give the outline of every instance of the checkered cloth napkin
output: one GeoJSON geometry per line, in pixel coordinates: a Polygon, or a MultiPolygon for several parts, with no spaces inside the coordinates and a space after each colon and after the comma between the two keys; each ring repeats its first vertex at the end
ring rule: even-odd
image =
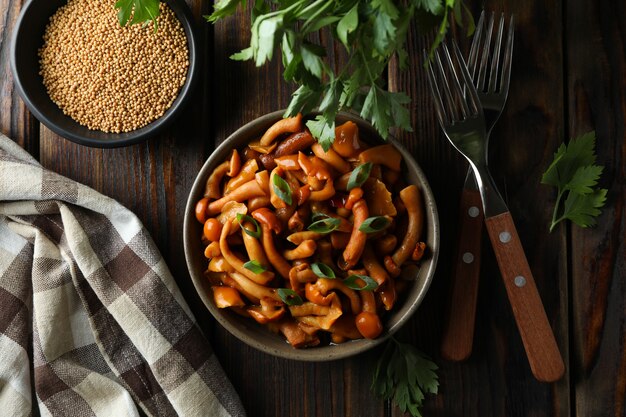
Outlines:
{"type": "Polygon", "coordinates": [[[33,412],[33,394],[37,397],[39,413],[45,416],[138,416],[144,413],[150,416],[246,416],[239,399],[198,327],[157,248],[136,216],[115,201],[89,188],[47,170],[11,140],[0,134],[0,415],[29,417],[33,412]]]}

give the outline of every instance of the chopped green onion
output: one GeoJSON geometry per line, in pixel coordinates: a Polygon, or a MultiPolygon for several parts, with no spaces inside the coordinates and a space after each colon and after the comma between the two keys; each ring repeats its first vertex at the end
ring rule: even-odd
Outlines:
{"type": "Polygon", "coordinates": [[[366,233],[375,233],[384,230],[390,223],[390,219],[385,216],[375,216],[373,217],[369,217],[363,222],[359,228],[359,231],[366,233]]]}
{"type": "Polygon", "coordinates": [[[292,197],[291,190],[287,182],[280,176],[276,174],[273,177],[273,189],[276,194],[282,200],[287,204],[290,205],[292,204],[292,197]]]}
{"type": "Polygon", "coordinates": [[[329,218],[330,216],[322,212],[313,212],[311,216],[311,220],[314,222],[322,219],[329,218]]]}
{"type": "Polygon", "coordinates": [[[354,188],[359,187],[368,179],[373,165],[371,162],[367,162],[367,163],[360,165],[354,169],[350,175],[349,180],[347,186],[347,190],[349,191],[354,188]]]}
{"type": "Polygon", "coordinates": [[[325,278],[332,279],[336,278],[334,271],[328,266],[326,264],[322,263],[313,263],[312,265],[311,263],[311,268],[315,275],[316,275],[321,278],[325,278]]]}
{"type": "Polygon", "coordinates": [[[236,218],[239,223],[239,225],[244,232],[250,236],[259,239],[261,236],[261,230],[260,226],[256,220],[250,216],[239,213],[236,216],[236,218]],[[248,221],[254,224],[256,229],[253,231],[246,228],[242,223],[248,221]]]}
{"type": "Polygon", "coordinates": [[[290,289],[282,288],[277,289],[277,293],[281,299],[286,305],[291,306],[304,304],[302,298],[294,291],[290,289]]]}
{"type": "Polygon", "coordinates": [[[341,222],[338,218],[328,217],[321,220],[316,221],[308,226],[307,230],[319,233],[326,234],[331,232],[338,228],[341,222]]]}
{"type": "Polygon", "coordinates": [[[243,267],[251,271],[256,274],[260,274],[266,271],[266,269],[256,260],[251,260],[245,263],[244,263],[243,267]]]}
{"type": "Polygon", "coordinates": [[[377,282],[372,278],[368,276],[364,275],[358,275],[354,274],[346,278],[343,282],[348,288],[359,291],[363,290],[370,291],[375,290],[378,286],[377,282]],[[364,281],[366,285],[362,287],[359,283],[358,280],[364,281]]]}

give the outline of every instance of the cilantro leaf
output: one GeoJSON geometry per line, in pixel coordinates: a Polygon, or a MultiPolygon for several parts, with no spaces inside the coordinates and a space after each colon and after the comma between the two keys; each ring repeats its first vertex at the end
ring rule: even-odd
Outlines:
{"type": "Polygon", "coordinates": [[[603,207],[606,201],[607,190],[605,189],[594,190],[591,194],[584,195],[573,192],[569,193],[564,205],[564,213],[561,219],[568,219],[582,227],[585,228],[596,225],[595,217],[599,216],[601,212],[599,208],[603,207]]]}
{"type": "Polygon", "coordinates": [[[212,14],[207,16],[204,16],[207,21],[213,23],[220,19],[234,14],[237,8],[240,3],[246,4],[244,0],[218,0],[214,3],[213,8],[214,10],[212,14]]]}
{"type": "Polygon", "coordinates": [[[437,394],[439,384],[436,372],[438,368],[434,363],[412,345],[399,342],[392,338],[387,345],[375,368],[371,389],[374,394],[386,400],[392,399],[402,412],[408,412],[414,417],[421,417],[420,409],[427,393],[437,394]]]}
{"type": "Polygon", "coordinates": [[[397,93],[384,90],[377,86],[373,86],[369,91],[362,108],[361,112],[361,116],[372,121],[372,124],[378,131],[385,140],[388,136],[389,130],[393,122],[394,125],[402,128],[408,131],[412,131],[409,112],[405,105],[410,102],[410,98],[403,93],[397,93]]]}
{"type": "MultiPolygon", "coordinates": [[[[391,128],[411,129],[408,105],[411,99],[405,94],[386,91],[384,83],[386,69],[392,57],[397,56],[399,67],[404,70],[408,65],[407,41],[410,23],[415,22],[424,33],[438,26],[436,44],[442,39],[451,24],[460,24],[462,18],[473,26],[470,12],[460,0],[410,0],[403,2],[392,0],[278,0],[272,1],[254,0],[250,13],[252,18],[250,46],[230,57],[236,60],[253,60],[256,66],[264,65],[279,53],[284,67],[283,78],[298,85],[285,114],[305,113],[317,107],[322,114],[307,123],[311,132],[326,150],[334,140],[334,118],[341,111],[352,111],[371,121],[382,137],[387,138],[391,128]],[[347,58],[336,71],[327,61],[325,50],[334,48],[333,41],[347,49],[347,58]],[[329,45],[327,33],[331,34],[329,45]]],[[[204,17],[213,23],[234,13],[246,0],[217,0],[212,14],[204,17]]],[[[157,1],[153,0],[119,0],[124,1],[157,1]]]]}
{"type": "Polygon", "coordinates": [[[328,151],[333,143],[335,136],[335,124],[334,117],[330,118],[322,115],[318,115],[314,120],[307,121],[306,125],[309,129],[311,133],[318,141],[324,150],[324,151],[328,151]]]}
{"type": "Polygon", "coordinates": [[[595,152],[595,132],[589,132],[571,140],[568,144],[561,144],[554,155],[554,159],[543,175],[541,180],[543,184],[555,186],[558,190],[557,198],[550,227],[551,232],[560,221],[567,219],[582,227],[589,227],[596,224],[595,218],[601,214],[600,208],[605,205],[607,189],[595,189],[604,167],[595,164],[597,158],[595,152]],[[561,210],[561,200],[566,196],[561,215],[557,215],[561,210]]]}
{"type": "Polygon", "coordinates": [[[433,15],[440,15],[444,10],[444,8],[439,0],[413,0],[413,3],[418,7],[428,12],[433,15]]]}
{"type": "Polygon", "coordinates": [[[292,95],[292,99],[285,113],[284,117],[291,117],[295,116],[299,113],[306,114],[310,112],[317,104],[321,96],[321,91],[312,90],[310,86],[304,84],[297,89],[292,95]]]}
{"type": "Polygon", "coordinates": [[[594,192],[593,188],[597,183],[605,167],[596,165],[589,165],[577,169],[571,179],[563,188],[570,191],[581,194],[589,194],[594,192]]]}
{"type": "Polygon", "coordinates": [[[115,8],[119,9],[118,14],[118,21],[121,26],[126,26],[130,20],[130,25],[141,23],[146,23],[152,21],[156,31],[157,25],[157,20],[156,20],[160,13],[160,0],[118,0],[115,4],[115,8]]]}
{"type": "Polygon", "coordinates": [[[351,10],[342,17],[337,25],[337,37],[349,51],[350,47],[348,37],[348,36],[357,29],[359,23],[358,8],[358,2],[350,9],[351,10]]]}
{"type": "Polygon", "coordinates": [[[595,164],[596,159],[595,152],[595,132],[589,132],[571,140],[568,145],[562,144],[555,154],[554,160],[542,178],[542,183],[563,188],[571,181],[575,173],[578,168],[595,164]]]}
{"type": "Polygon", "coordinates": [[[239,61],[243,61],[252,59],[253,55],[252,48],[248,47],[230,56],[230,59],[239,61]]]}
{"type": "Polygon", "coordinates": [[[393,42],[396,36],[396,28],[392,21],[392,17],[386,13],[382,12],[377,14],[374,23],[374,44],[377,50],[381,55],[385,55],[389,53],[389,49],[393,42]]]}
{"type": "Polygon", "coordinates": [[[258,17],[254,22],[251,29],[252,34],[250,46],[256,67],[262,66],[266,61],[271,61],[278,32],[283,27],[283,15],[277,15],[271,16],[267,14],[258,17]]]}
{"type": "Polygon", "coordinates": [[[323,74],[324,66],[321,56],[317,54],[317,51],[313,48],[311,44],[303,44],[300,51],[303,63],[306,69],[317,78],[321,79],[323,74]]]}

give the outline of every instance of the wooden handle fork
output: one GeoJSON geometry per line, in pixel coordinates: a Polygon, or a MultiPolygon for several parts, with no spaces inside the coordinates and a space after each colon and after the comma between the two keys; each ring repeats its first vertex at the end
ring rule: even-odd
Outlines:
{"type": "Polygon", "coordinates": [[[479,283],[482,234],[484,218],[482,208],[482,203],[479,191],[465,188],[462,193],[459,211],[459,234],[457,252],[455,260],[455,267],[452,280],[452,291],[442,338],[441,353],[444,359],[452,361],[461,361],[468,358],[472,350],[478,289],[479,283]]]}
{"type": "Polygon", "coordinates": [[[507,212],[484,219],[497,260],[512,309],[526,352],[532,372],[537,379],[544,382],[555,382],[563,376],[565,368],[553,333],[549,323],[534,280],[510,213],[507,212]]]}

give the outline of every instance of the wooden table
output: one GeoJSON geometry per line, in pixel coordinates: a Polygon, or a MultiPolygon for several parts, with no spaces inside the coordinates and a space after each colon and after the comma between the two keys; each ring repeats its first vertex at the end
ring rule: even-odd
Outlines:
{"type": "MultiPolygon", "coordinates": [[[[416,315],[398,336],[417,345],[440,364],[440,394],[426,401],[425,416],[598,416],[626,416],[626,200],[626,149],[624,119],[626,112],[626,6],[607,0],[569,2],[530,0],[526,1],[487,1],[486,9],[515,14],[517,23],[512,83],[507,107],[492,137],[491,169],[518,223],[518,229],[568,371],[558,384],[541,384],[532,377],[491,249],[485,242],[474,351],[466,364],[445,363],[438,355],[457,227],[457,204],[467,164],[443,139],[431,105],[420,55],[433,39],[410,30],[411,70],[400,73],[393,65],[388,72],[389,88],[407,91],[412,98],[411,111],[415,133],[399,135],[427,174],[437,200],[442,228],[442,250],[434,283],[416,315]],[[593,129],[597,130],[599,162],[607,166],[600,185],[609,189],[607,205],[595,230],[563,225],[550,235],[547,230],[555,197],[554,190],[538,182],[559,144],[568,138],[593,129]]],[[[88,185],[118,200],[138,215],[153,236],[251,416],[377,417],[402,415],[398,409],[373,397],[369,390],[373,364],[382,350],[377,349],[352,359],[316,364],[285,361],[259,352],[243,344],[216,325],[196,295],[185,266],[181,232],[186,199],[197,171],[216,144],[244,123],[270,111],[285,107],[295,86],[284,83],[278,62],[258,69],[251,64],[229,61],[229,55],[248,45],[249,16],[243,13],[214,27],[201,21],[211,6],[209,1],[188,0],[198,20],[205,56],[202,81],[186,111],[165,134],[133,147],[109,150],[86,148],[58,137],[33,118],[15,92],[8,63],[10,36],[23,0],[0,0],[0,129],[38,158],[45,167],[88,185]]],[[[468,2],[476,17],[479,13],[481,1],[468,2]]],[[[330,62],[341,62],[341,57],[330,50],[330,62]]]]}

